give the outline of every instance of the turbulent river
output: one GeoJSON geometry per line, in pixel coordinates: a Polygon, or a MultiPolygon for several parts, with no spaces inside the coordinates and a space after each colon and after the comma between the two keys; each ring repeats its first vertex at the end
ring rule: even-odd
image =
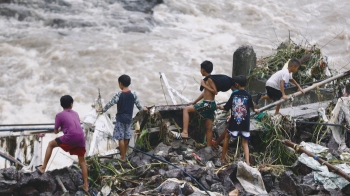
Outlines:
{"type": "MultiPolygon", "coordinates": [[[[290,36],[295,43],[303,45],[317,45],[328,58],[330,68],[340,71],[350,70],[350,11],[350,0],[304,0],[288,1],[254,0],[249,1],[205,0],[200,1],[190,0],[70,0],[0,0],[0,124],[21,123],[54,123],[55,114],[61,110],[59,99],[63,94],[71,94],[75,100],[73,109],[77,111],[81,118],[91,109],[91,105],[97,97],[99,88],[103,99],[107,101],[119,90],[117,79],[122,74],[129,74],[132,79],[131,89],[136,91],[142,104],[148,106],[171,103],[170,98],[165,98],[166,90],[160,81],[159,72],[165,73],[170,85],[193,101],[200,93],[198,85],[201,78],[199,64],[204,60],[211,60],[214,64],[214,73],[231,75],[233,53],[240,45],[252,45],[258,58],[273,53],[279,44],[290,36]]],[[[219,93],[216,100],[223,101],[229,98],[229,93],[219,93]]],[[[115,107],[109,110],[114,115],[116,111],[115,107]]]]}

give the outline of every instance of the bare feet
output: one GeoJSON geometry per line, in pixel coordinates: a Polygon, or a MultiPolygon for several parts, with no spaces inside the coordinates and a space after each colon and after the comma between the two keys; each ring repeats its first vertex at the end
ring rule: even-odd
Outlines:
{"type": "Polygon", "coordinates": [[[225,159],[227,158],[220,158],[220,160],[222,163],[223,164],[228,164],[227,160],[225,159]]]}
{"type": "Polygon", "coordinates": [[[220,148],[219,147],[216,141],[212,140],[212,146],[216,149],[220,148]]]}

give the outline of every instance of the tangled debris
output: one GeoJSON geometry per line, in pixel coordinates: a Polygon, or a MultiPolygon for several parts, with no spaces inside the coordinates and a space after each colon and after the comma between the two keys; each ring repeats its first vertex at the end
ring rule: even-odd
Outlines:
{"type": "Polygon", "coordinates": [[[322,55],[320,48],[316,47],[316,45],[309,45],[303,46],[295,44],[291,39],[280,44],[275,54],[262,58],[257,61],[257,67],[252,70],[247,78],[250,79],[254,78],[261,79],[267,79],[274,73],[282,69],[290,59],[294,57],[300,60],[301,65],[297,73],[293,74],[293,78],[300,84],[303,84],[312,82],[315,80],[321,80],[327,78],[332,75],[333,70],[330,69],[328,65],[328,60],[327,56],[322,55]]]}

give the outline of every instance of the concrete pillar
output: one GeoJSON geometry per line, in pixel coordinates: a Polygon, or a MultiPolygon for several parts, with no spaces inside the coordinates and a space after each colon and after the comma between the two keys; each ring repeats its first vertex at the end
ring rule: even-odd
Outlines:
{"type": "Polygon", "coordinates": [[[256,67],[256,60],[257,62],[256,54],[254,51],[252,46],[241,46],[234,52],[233,57],[233,59],[232,76],[241,75],[248,76],[248,75],[252,69],[256,67]]]}

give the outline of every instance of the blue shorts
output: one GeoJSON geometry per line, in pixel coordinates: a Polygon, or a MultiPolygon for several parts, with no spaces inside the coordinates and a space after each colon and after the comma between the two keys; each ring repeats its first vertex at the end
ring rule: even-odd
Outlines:
{"type": "Polygon", "coordinates": [[[115,129],[114,127],[113,137],[117,140],[126,140],[131,139],[132,135],[132,123],[124,123],[117,121],[116,120],[115,129]]]}
{"type": "Polygon", "coordinates": [[[250,132],[248,131],[233,131],[227,130],[227,131],[231,137],[236,138],[239,136],[240,136],[245,139],[248,140],[250,140],[250,132]]]}

